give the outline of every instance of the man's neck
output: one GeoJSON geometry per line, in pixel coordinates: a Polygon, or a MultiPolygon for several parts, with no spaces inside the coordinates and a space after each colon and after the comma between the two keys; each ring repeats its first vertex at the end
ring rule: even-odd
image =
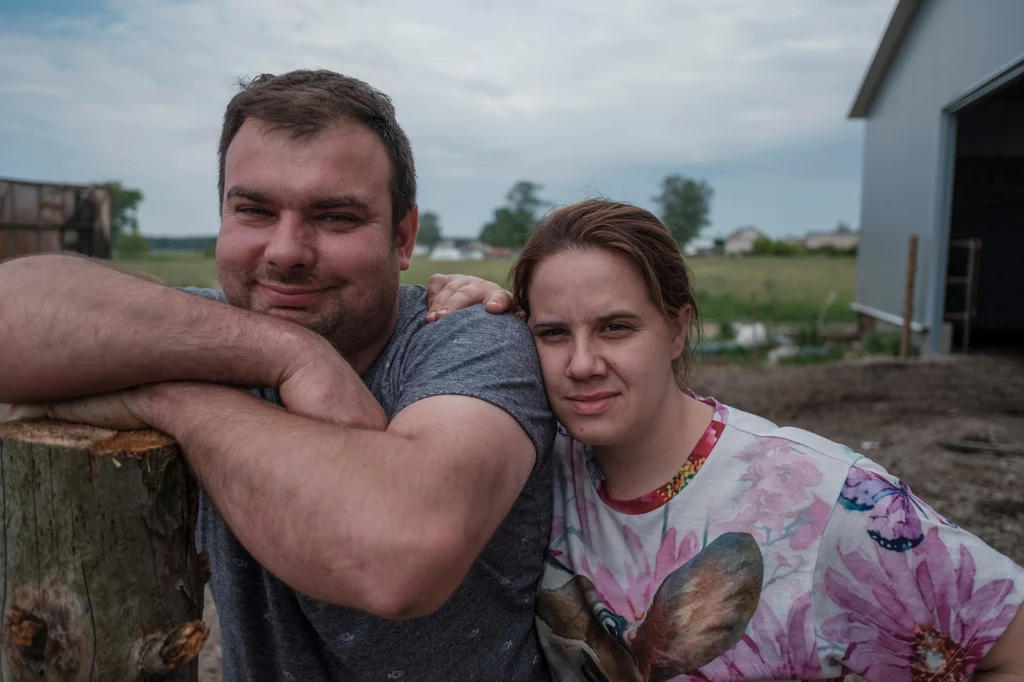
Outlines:
{"type": "Polygon", "coordinates": [[[395,332],[401,309],[401,295],[399,290],[395,305],[389,320],[379,335],[371,344],[353,352],[347,353],[343,350],[338,349],[360,377],[367,372],[387,346],[395,332]]]}

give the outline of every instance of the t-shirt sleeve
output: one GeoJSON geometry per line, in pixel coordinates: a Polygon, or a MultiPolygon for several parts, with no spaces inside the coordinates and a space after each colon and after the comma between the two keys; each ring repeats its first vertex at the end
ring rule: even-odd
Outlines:
{"type": "Polygon", "coordinates": [[[417,401],[437,395],[460,395],[480,399],[500,408],[512,416],[530,437],[536,449],[538,466],[548,455],[554,439],[555,423],[547,402],[538,358],[530,332],[522,321],[512,314],[493,315],[478,305],[453,312],[441,320],[427,325],[418,331],[405,354],[394,412],[398,412],[417,401]]]}
{"type": "Polygon", "coordinates": [[[227,303],[227,299],[222,291],[215,289],[192,287],[177,287],[176,289],[185,293],[209,300],[227,303]]]}
{"type": "Polygon", "coordinates": [[[870,682],[927,679],[964,679],[987,653],[1010,624],[1024,600],[1024,569],[974,536],[945,519],[879,465],[865,458],[852,465],[824,534],[817,558],[813,613],[826,671],[856,672],[870,682]]]}

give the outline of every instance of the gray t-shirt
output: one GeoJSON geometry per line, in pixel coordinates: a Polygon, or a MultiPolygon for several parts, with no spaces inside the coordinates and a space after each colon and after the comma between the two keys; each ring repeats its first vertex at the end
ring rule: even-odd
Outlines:
{"type": "MultiPolygon", "coordinates": [[[[410,621],[390,621],[318,601],[296,592],[268,572],[243,548],[207,496],[202,495],[197,544],[210,555],[211,585],[221,621],[224,682],[261,680],[307,682],[354,680],[435,682],[461,680],[545,681],[550,679],[533,627],[535,592],[542,572],[551,515],[550,451],[555,425],[547,403],[536,353],[528,330],[515,316],[488,314],[481,305],[454,312],[439,322],[427,325],[424,288],[401,287],[398,325],[388,345],[362,378],[390,418],[415,401],[435,395],[465,395],[487,401],[510,413],[530,436],[538,452],[536,465],[517,501],[452,597],[433,615],[410,621]]],[[[190,293],[224,301],[221,291],[190,289],[190,293]]],[[[273,391],[261,391],[266,399],[277,400],[273,391]]]]}

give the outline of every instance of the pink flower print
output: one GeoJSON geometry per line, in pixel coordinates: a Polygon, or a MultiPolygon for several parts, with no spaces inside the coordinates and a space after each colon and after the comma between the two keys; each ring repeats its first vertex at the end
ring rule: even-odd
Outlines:
{"type": "Polygon", "coordinates": [[[582,559],[581,573],[589,577],[606,604],[614,611],[631,622],[639,621],[644,617],[655,593],[667,576],[698,554],[701,548],[696,532],[691,530],[680,542],[676,542],[677,532],[674,528],[669,530],[663,538],[655,559],[654,567],[650,565],[640,539],[629,526],[623,526],[623,533],[626,557],[638,563],[635,567],[627,567],[625,571],[625,585],[603,564],[592,565],[585,555],[582,559]]]}
{"type": "Polygon", "coordinates": [[[840,555],[852,581],[831,568],[826,571],[825,586],[828,597],[844,611],[825,622],[822,630],[825,637],[845,645],[844,664],[866,678],[900,682],[918,682],[934,680],[961,682],[984,656],[1012,620],[1016,612],[1016,605],[1000,605],[1014,589],[1014,583],[1007,579],[993,581],[975,589],[976,563],[967,546],[960,546],[958,567],[954,565],[950,551],[941,539],[938,528],[932,528],[918,547],[910,552],[890,552],[873,546],[874,556],[869,558],[859,552],[840,555]]]}
{"type": "Polygon", "coordinates": [[[778,492],[764,488],[755,486],[743,493],[738,502],[740,513],[733,522],[724,525],[722,529],[726,528],[738,530],[742,529],[752,533],[755,528],[766,529],[773,533],[781,532],[786,524],[784,515],[787,505],[787,499],[778,492]]]}
{"type": "Polygon", "coordinates": [[[702,672],[710,679],[818,679],[822,671],[817,649],[810,611],[811,607],[810,593],[804,592],[791,606],[784,624],[772,609],[768,601],[761,602],[739,643],[720,657],[703,668],[702,672]]]}
{"type": "Polygon", "coordinates": [[[826,503],[820,498],[815,495],[811,504],[797,512],[797,516],[793,523],[793,533],[789,542],[791,549],[799,551],[805,550],[819,541],[824,534],[826,527],[833,509],[832,505],[826,503]]]}
{"type": "Polygon", "coordinates": [[[756,487],[766,487],[787,495],[803,494],[804,489],[820,484],[824,476],[807,457],[795,451],[787,444],[780,444],[766,451],[762,450],[763,456],[753,460],[740,480],[752,482],[756,487]]]}

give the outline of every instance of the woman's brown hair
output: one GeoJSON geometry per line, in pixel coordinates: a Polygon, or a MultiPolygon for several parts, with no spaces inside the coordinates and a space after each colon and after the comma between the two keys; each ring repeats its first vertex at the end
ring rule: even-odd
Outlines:
{"type": "Polygon", "coordinates": [[[590,199],[558,209],[543,217],[512,267],[510,276],[515,304],[529,317],[529,289],[534,271],[541,261],[560,252],[573,251],[604,250],[621,256],[634,266],[642,275],[649,297],[660,310],[668,323],[675,326],[686,310],[691,311],[684,352],[673,362],[677,382],[681,387],[693,360],[692,346],[700,338],[701,328],[690,269],[686,264],[678,246],[665,226],[650,211],[627,204],[600,199],[590,199]]]}

